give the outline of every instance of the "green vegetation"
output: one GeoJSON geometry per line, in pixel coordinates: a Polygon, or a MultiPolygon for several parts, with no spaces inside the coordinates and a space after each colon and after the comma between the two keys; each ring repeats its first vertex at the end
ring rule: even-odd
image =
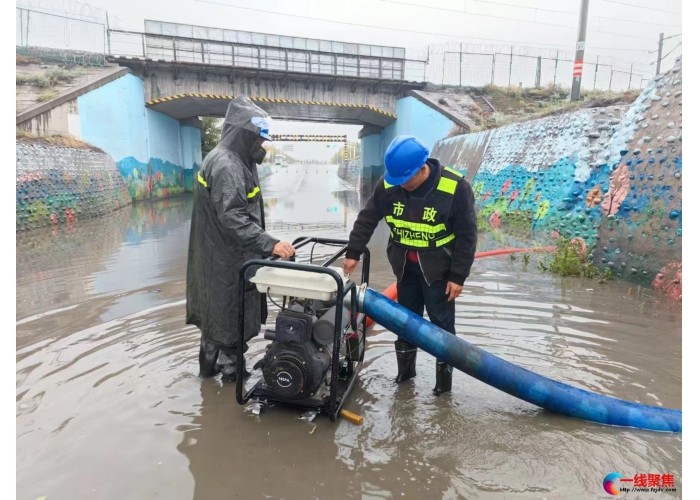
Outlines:
{"type": "Polygon", "coordinates": [[[82,69],[67,70],[59,68],[57,68],[40,74],[28,75],[16,74],[16,85],[29,85],[41,88],[43,89],[53,87],[62,83],[67,83],[72,81],[84,73],[82,69]]]}
{"type": "Polygon", "coordinates": [[[622,92],[595,90],[582,90],[582,100],[577,102],[569,102],[569,89],[553,84],[538,88],[504,87],[488,84],[483,89],[483,94],[498,111],[485,118],[476,108],[469,116],[476,122],[476,127],[470,131],[474,132],[494,128],[516,122],[533,119],[583,108],[608,106],[618,103],[633,103],[642,90],[634,90],[622,92]]]}
{"type": "Polygon", "coordinates": [[[556,250],[552,260],[549,262],[540,259],[539,266],[542,271],[548,271],[561,276],[576,276],[597,279],[601,282],[603,282],[611,277],[612,273],[608,267],[603,272],[593,265],[589,258],[592,250],[583,253],[580,240],[570,240],[561,236],[557,241],[556,250]]]}
{"type": "Polygon", "coordinates": [[[16,130],[16,140],[21,142],[41,144],[54,146],[78,149],[87,149],[98,152],[103,152],[102,150],[82,141],[69,136],[55,135],[46,135],[38,136],[24,129],[17,127],[16,130]]]}
{"type": "Polygon", "coordinates": [[[36,101],[39,102],[44,102],[48,101],[52,99],[58,95],[58,92],[53,90],[45,90],[37,96],[36,101]]]}
{"type": "Polygon", "coordinates": [[[204,158],[219,142],[221,135],[223,122],[222,118],[202,117],[203,126],[201,134],[202,148],[202,154],[204,158]]]}

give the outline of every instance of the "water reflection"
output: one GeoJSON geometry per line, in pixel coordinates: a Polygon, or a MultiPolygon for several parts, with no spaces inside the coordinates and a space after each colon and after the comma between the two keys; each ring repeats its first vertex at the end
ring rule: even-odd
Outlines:
{"type": "MultiPolygon", "coordinates": [[[[395,373],[394,334],[378,327],[372,332],[362,374],[348,402],[348,409],[363,414],[363,426],[319,418],[311,424],[298,420],[298,412],[276,407],[260,417],[250,417],[235,401],[234,388],[196,379],[199,331],[184,324],[185,271],[191,200],[184,198],[134,206],[98,220],[83,221],[71,228],[17,234],[17,486],[19,498],[176,498],[528,498],[576,498],[600,496],[602,476],[615,469],[627,475],[652,472],[676,474],[676,487],[680,487],[682,436],[606,427],[555,416],[456,372],[452,394],[433,398],[434,358],[419,352],[416,380],[398,386],[393,383],[395,373]]],[[[529,263],[504,257],[478,260],[457,303],[457,335],[508,360],[564,382],[629,400],[681,409],[681,318],[679,305],[625,283],[556,278],[537,269],[536,259],[529,263]]],[[[267,223],[277,237],[289,240],[307,233],[343,238],[353,225],[361,200],[335,177],[295,170],[263,180],[267,223]]],[[[384,254],[389,229],[381,223],[372,239],[372,286],[380,290],[394,280],[384,254]]],[[[480,234],[480,251],[530,243],[500,232],[480,234]]],[[[260,337],[251,342],[250,355],[261,356],[267,343],[260,337]]],[[[332,254],[335,248],[315,248],[315,261],[332,254]]],[[[309,259],[310,247],[299,253],[299,261],[309,259]]],[[[277,309],[270,304],[270,325],[277,309]]]]}

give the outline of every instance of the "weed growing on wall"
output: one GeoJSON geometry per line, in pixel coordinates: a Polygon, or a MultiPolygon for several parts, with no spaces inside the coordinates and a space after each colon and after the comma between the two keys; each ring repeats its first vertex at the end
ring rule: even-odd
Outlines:
{"type": "Polygon", "coordinates": [[[540,269],[544,271],[548,271],[561,276],[576,276],[597,279],[601,282],[611,277],[612,273],[608,267],[603,272],[593,265],[589,258],[591,251],[584,251],[580,241],[575,239],[570,240],[561,236],[557,241],[556,250],[551,261],[540,260],[539,265],[540,269]]]}

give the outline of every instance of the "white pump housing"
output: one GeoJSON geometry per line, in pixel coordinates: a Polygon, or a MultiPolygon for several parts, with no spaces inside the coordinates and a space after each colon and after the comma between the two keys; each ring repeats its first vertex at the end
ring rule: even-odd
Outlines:
{"type": "MultiPolygon", "coordinates": [[[[271,295],[286,296],[327,301],[335,297],[337,290],[337,285],[333,277],[327,274],[316,273],[300,270],[287,269],[270,267],[262,267],[257,270],[256,275],[249,280],[256,285],[257,290],[261,293],[267,293],[271,295]]],[[[344,286],[349,278],[342,276],[342,269],[340,273],[344,286]]]]}

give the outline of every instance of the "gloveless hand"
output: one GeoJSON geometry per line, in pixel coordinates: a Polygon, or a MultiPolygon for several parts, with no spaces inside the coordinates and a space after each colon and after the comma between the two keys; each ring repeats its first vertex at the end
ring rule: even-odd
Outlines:
{"type": "Polygon", "coordinates": [[[452,301],[458,297],[461,293],[463,289],[463,286],[452,282],[448,282],[445,294],[448,295],[448,302],[452,301]]]}

